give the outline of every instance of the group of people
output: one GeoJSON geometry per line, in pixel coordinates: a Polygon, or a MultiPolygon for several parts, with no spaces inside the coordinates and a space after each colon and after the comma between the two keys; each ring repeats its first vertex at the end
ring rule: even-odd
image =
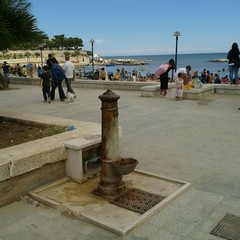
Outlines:
{"type": "MultiPolygon", "coordinates": [[[[100,68],[96,69],[96,70],[92,75],[91,79],[94,80],[104,80],[119,81],[123,81],[128,80],[129,76],[128,72],[123,68],[121,70],[117,68],[114,75],[113,72],[109,72],[103,67],[100,68]]],[[[136,82],[136,77],[135,80],[136,82]]],[[[133,80],[134,82],[134,79],[133,80]]]]}
{"type": "MultiPolygon", "coordinates": [[[[191,66],[189,65],[184,68],[180,68],[175,71],[173,77],[173,79],[175,83],[175,96],[176,100],[182,100],[184,86],[188,87],[191,80],[191,66]]],[[[160,65],[156,72],[156,75],[159,76],[160,80],[160,97],[165,97],[167,94],[169,80],[169,76],[168,75],[170,71],[174,71],[175,67],[175,63],[174,59],[170,59],[168,63],[160,65]]]]}
{"type": "Polygon", "coordinates": [[[33,77],[33,66],[31,65],[27,66],[25,65],[21,66],[19,63],[14,66],[15,67],[10,66],[10,64],[5,61],[4,61],[2,65],[4,81],[9,82],[9,76],[10,74],[19,76],[20,77],[27,77],[29,75],[31,77],[33,77]]]}
{"type": "Polygon", "coordinates": [[[38,73],[41,80],[41,85],[43,96],[45,103],[47,100],[50,104],[55,98],[55,91],[58,87],[59,97],[61,101],[65,101],[66,97],[66,95],[64,92],[62,85],[63,80],[65,81],[67,89],[67,94],[70,93],[74,95],[76,98],[76,94],[71,86],[71,82],[74,81],[75,77],[75,66],[70,60],[69,56],[65,56],[66,61],[62,67],[59,65],[57,59],[50,54],[49,53],[46,63],[46,65],[42,67],[42,74],[40,70],[40,68],[38,73]]]}
{"type": "MultiPolygon", "coordinates": [[[[182,100],[183,94],[183,89],[187,90],[192,88],[200,88],[206,83],[223,83],[238,84],[239,80],[239,76],[238,74],[240,66],[239,49],[237,43],[233,43],[231,48],[227,56],[228,62],[229,76],[229,80],[227,75],[222,79],[219,72],[214,74],[214,75],[210,73],[205,69],[201,72],[201,76],[198,76],[198,72],[191,73],[191,66],[189,65],[184,68],[180,68],[175,71],[173,77],[175,84],[175,96],[176,100],[182,100]]],[[[160,97],[163,97],[167,95],[169,77],[168,75],[171,70],[174,71],[175,65],[174,59],[170,59],[168,63],[160,65],[156,72],[156,75],[159,76],[160,82],[160,97]]]]}

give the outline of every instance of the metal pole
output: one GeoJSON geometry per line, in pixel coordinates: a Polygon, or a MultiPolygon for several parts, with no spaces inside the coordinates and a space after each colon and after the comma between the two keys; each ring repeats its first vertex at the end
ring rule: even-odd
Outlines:
{"type": "Polygon", "coordinates": [[[172,35],[176,37],[176,41],[175,56],[175,72],[177,69],[177,59],[178,45],[178,37],[182,35],[181,34],[179,31],[175,31],[177,32],[173,32],[175,33],[172,35]]]}
{"type": "Polygon", "coordinates": [[[178,35],[176,35],[176,46],[175,59],[175,72],[177,69],[177,59],[178,45],[178,35]]]}
{"type": "Polygon", "coordinates": [[[94,74],[94,60],[93,47],[93,41],[91,42],[92,48],[92,71],[94,74]]]}
{"type": "Polygon", "coordinates": [[[43,66],[43,59],[42,52],[42,48],[40,48],[41,61],[41,66],[43,66]]]}

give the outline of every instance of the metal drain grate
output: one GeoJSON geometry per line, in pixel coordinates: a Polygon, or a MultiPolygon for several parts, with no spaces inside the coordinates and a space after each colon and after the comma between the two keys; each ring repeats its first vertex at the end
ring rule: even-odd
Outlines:
{"type": "Polygon", "coordinates": [[[133,188],[126,192],[122,195],[114,200],[110,201],[111,204],[142,214],[146,212],[153,207],[163,200],[165,199],[165,197],[144,191],[139,189],[133,188]]]}
{"type": "Polygon", "coordinates": [[[218,223],[218,224],[210,233],[213,235],[224,238],[230,240],[240,240],[240,217],[234,215],[228,214],[218,223]]]}

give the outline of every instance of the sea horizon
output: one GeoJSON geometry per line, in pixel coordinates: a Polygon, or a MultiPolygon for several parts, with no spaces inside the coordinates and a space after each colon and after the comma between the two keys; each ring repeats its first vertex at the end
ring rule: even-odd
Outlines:
{"type": "MultiPolygon", "coordinates": [[[[216,74],[219,70],[221,73],[221,75],[228,75],[228,62],[211,62],[212,60],[221,59],[227,59],[227,53],[223,52],[221,53],[187,53],[181,54],[183,53],[177,55],[177,68],[184,67],[188,65],[192,66],[192,71],[198,71],[199,73],[205,69],[211,73],[216,74]]],[[[153,55],[138,55],[116,56],[106,56],[101,58],[106,59],[134,59],[146,61],[147,65],[137,65],[133,66],[119,65],[114,66],[106,67],[107,71],[115,73],[116,69],[120,69],[124,68],[127,72],[131,73],[134,69],[141,73],[142,76],[144,76],[148,73],[154,73],[161,64],[166,63],[171,59],[175,59],[175,54],[155,54],[153,55]]]]}
{"type": "MultiPolygon", "coordinates": [[[[103,55],[99,57],[105,58],[126,57],[134,57],[138,56],[136,57],[143,56],[160,56],[158,55],[163,56],[175,56],[175,52],[174,54],[170,53],[168,54],[143,54],[127,55],[103,55]]],[[[226,54],[227,56],[227,52],[215,52],[211,53],[208,52],[204,53],[180,53],[176,54],[179,56],[180,55],[190,55],[203,54],[201,55],[210,54],[226,54]]]]}

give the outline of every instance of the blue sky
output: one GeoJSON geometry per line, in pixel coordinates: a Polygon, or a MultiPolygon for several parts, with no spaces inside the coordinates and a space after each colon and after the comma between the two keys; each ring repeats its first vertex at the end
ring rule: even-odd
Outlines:
{"type": "Polygon", "coordinates": [[[240,0],[133,0],[28,0],[32,3],[31,12],[36,18],[38,28],[42,30],[51,38],[55,35],[63,34],[67,37],[80,37],[83,41],[85,50],[91,50],[90,39],[97,41],[94,45],[94,52],[101,56],[151,55],[175,54],[176,38],[172,35],[176,31],[180,31],[181,35],[178,42],[178,53],[209,53],[228,52],[233,42],[240,44],[240,0]]]}

